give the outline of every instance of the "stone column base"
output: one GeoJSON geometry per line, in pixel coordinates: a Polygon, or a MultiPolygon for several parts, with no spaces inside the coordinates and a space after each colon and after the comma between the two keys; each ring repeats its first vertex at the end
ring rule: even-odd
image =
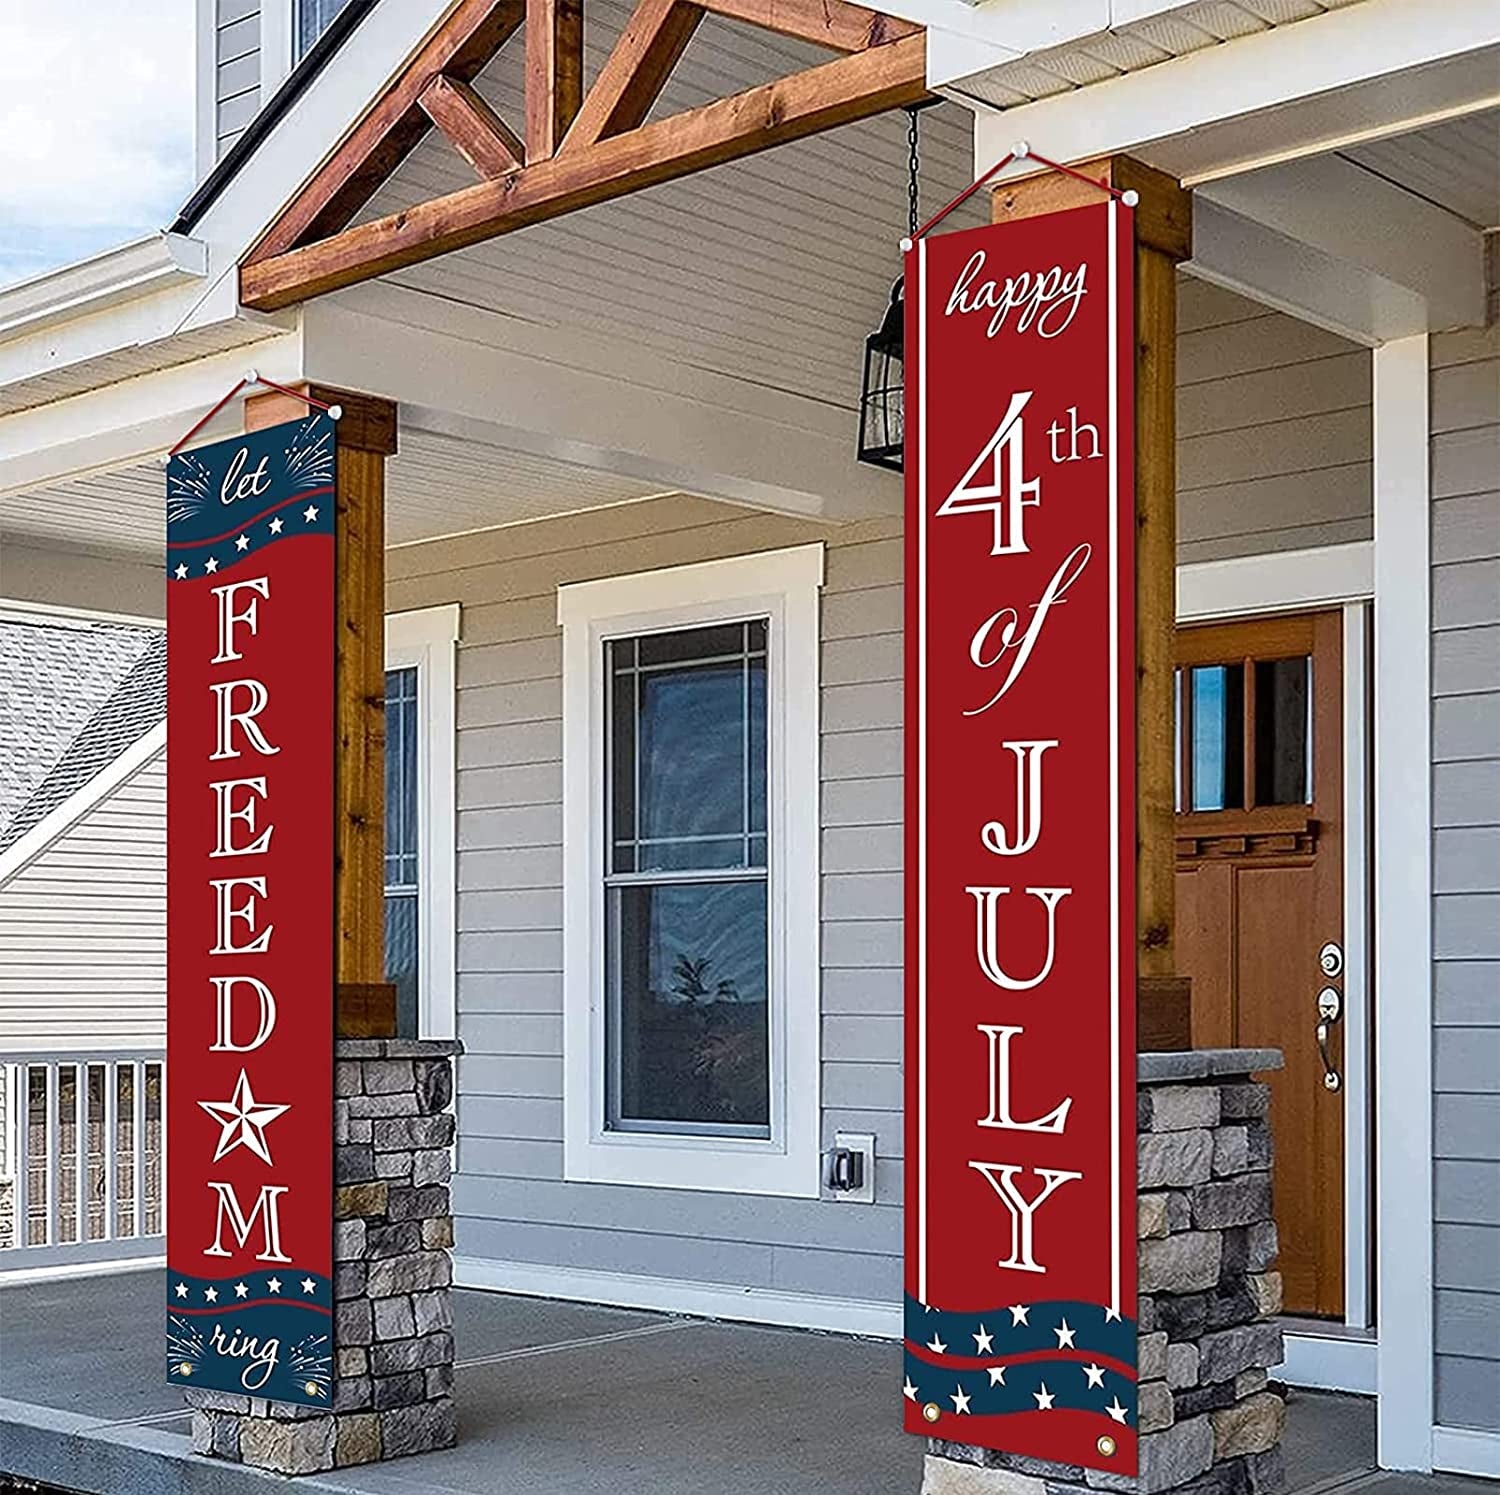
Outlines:
{"type": "Polygon", "coordinates": [[[345,1039],[336,1043],[334,1144],[335,1376],[328,1409],[208,1391],[188,1391],[194,1452],[290,1475],[314,1473],[450,1447],[458,1437],[452,1393],[454,1352],[451,1295],[450,1147],[454,1137],[452,1060],[462,1047],[455,1042],[345,1039]]]}

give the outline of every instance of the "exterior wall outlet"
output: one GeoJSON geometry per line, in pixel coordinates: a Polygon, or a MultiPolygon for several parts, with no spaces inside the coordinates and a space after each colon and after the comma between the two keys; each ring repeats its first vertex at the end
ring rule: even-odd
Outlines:
{"type": "Polygon", "coordinates": [[[875,1135],[836,1132],[833,1147],[826,1156],[825,1182],[835,1197],[842,1201],[873,1204],[875,1200],[875,1135]]]}

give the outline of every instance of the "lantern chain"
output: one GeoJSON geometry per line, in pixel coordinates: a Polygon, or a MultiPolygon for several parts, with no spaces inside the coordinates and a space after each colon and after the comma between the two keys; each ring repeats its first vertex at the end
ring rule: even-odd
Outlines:
{"type": "Polygon", "coordinates": [[[909,235],[914,239],[920,225],[919,200],[919,170],[920,166],[918,122],[919,108],[909,106],[906,111],[908,115],[909,179],[908,185],[909,235]]]}

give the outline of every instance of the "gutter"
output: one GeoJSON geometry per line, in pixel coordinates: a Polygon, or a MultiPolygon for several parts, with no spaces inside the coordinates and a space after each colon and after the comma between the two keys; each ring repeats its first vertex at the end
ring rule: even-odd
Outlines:
{"type": "Polygon", "coordinates": [[[0,292],[0,340],[67,321],[82,312],[98,310],[153,292],[204,279],[208,263],[206,244],[178,233],[170,232],[154,234],[21,282],[0,292]]]}

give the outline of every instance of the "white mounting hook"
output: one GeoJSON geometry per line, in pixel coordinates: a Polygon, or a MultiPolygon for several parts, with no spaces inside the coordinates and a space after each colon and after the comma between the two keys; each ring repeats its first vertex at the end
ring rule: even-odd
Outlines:
{"type": "Polygon", "coordinates": [[[1133,208],[1137,206],[1139,202],[1139,193],[1134,189],[1126,189],[1122,194],[1122,201],[1125,206],[1133,208]]]}
{"type": "Polygon", "coordinates": [[[1011,155],[1018,160],[1026,160],[1031,153],[1029,142],[1020,139],[1011,146],[1011,155]]]}

